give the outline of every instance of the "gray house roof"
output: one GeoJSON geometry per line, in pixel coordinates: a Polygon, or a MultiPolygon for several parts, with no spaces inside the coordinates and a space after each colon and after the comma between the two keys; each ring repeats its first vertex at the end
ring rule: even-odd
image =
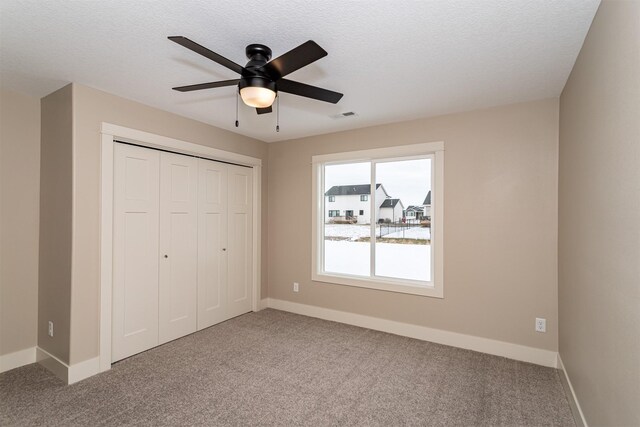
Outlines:
{"type": "MultiPolygon", "coordinates": [[[[329,189],[325,194],[325,196],[346,195],[369,195],[371,192],[371,184],[364,184],[362,185],[354,185],[334,186],[329,189]]],[[[376,190],[382,185],[380,184],[376,184],[376,190]]]]}
{"type": "Polygon", "coordinates": [[[423,212],[423,208],[421,206],[417,206],[411,205],[406,208],[406,211],[410,211],[423,212]]]}
{"type": "Polygon", "coordinates": [[[385,199],[381,205],[380,208],[389,208],[387,207],[394,208],[400,201],[400,199],[395,199],[389,198],[391,199],[385,199]]]}
{"type": "Polygon", "coordinates": [[[431,205],[431,191],[429,191],[423,203],[423,205],[431,205]]]}

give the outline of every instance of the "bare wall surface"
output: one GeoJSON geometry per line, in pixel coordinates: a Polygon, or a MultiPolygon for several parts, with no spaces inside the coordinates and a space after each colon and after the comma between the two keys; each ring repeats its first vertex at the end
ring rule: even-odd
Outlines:
{"type": "Polygon", "coordinates": [[[4,90],[0,92],[0,356],[35,346],[37,342],[38,286],[38,254],[40,166],[40,99],[4,90]]]}
{"type": "Polygon", "coordinates": [[[559,241],[559,305],[560,325],[559,344],[561,356],[588,424],[602,426],[640,425],[640,243],[640,1],[608,1],[604,0],[601,4],[561,98],[560,106],[559,241]]]}
{"type": "Polygon", "coordinates": [[[40,197],[39,266],[38,307],[38,346],[65,362],[69,363],[71,295],[71,264],[72,190],[72,86],[69,85],[41,99],[41,136],[40,197]],[[54,321],[54,337],[48,337],[48,321],[54,321]]]}
{"type": "MultiPolygon", "coordinates": [[[[262,192],[263,209],[262,224],[262,254],[266,252],[267,245],[266,220],[267,192],[267,144],[263,142],[227,131],[84,86],[73,84],[74,110],[74,217],[73,240],[73,283],[71,315],[71,363],[77,363],[98,356],[99,348],[99,259],[100,159],[100,130],[102,121],[181,140],[263,159],[262,192]]],[[[267,259],[262,255],[262,298],[266,298],[267,280],[267,259]]],[[[204,102],[201,108],[208,108],[204,102]]]]}
{"type": "Polygon", "coordinates": [[[539,101],[289,141],[269,144],[269,297],[477,336],[549,350],[557,351],[557,184],[558,150],[558,99],[539,101]],[[445,248],[444,299],[440,299],[315,282],[311,282],[311,155],[434,141],[445,141],[444,244],[445,248]],[[534,332],[534,317],[546,317],[548,332],[544,334],[534,332]],[[300,282],[300,293],[292,293],[293,281],[300,282]]]}

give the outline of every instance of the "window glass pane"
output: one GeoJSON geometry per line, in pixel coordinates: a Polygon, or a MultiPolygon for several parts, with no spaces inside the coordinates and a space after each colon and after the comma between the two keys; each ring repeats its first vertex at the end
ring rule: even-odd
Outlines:
{"type": "Polygon", "coordinates": [[[375,275],[396,278],[423,281],[431,281],[431,235],[430,231],[431,203],[431,159],[376,162],[376,177],[377,189],[375,194],[376,218],[375,265],[375,275]]]}
{"type": "Polygon", "coordinates": [[[324,193],[324,271],[330,273],[336,273],[363,276],[370,276],[370,237],[371,229],[370,202],[362,200],[361,196],[370,194],[371,166],[370,162],[335,165],[324,165],[324,180],[325,184],[324,193]]]}

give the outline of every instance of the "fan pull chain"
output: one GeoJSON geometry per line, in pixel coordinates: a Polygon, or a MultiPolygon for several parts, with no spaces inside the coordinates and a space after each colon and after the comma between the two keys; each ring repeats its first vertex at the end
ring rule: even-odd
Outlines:
{"type": "Polygon", "coordinates": [[[279,132],[279,112],[280,108],[279,101],[279,95],[277,98],[277,112],[276,110],[277,115],[277,119],[276,132],[279,132]]]}
{"type": "Polygon", "coordinates": [[[236,100],[236,114],[235,127],[237,128],[239,125],[238,115],[239,103],[238,99],[239,97],[239,93],[237,93],[236,100]]]}

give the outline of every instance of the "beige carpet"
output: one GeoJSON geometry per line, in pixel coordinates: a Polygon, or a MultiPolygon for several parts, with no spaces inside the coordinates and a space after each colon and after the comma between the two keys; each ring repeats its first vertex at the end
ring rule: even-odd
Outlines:
{"type": "Polygon", "coordinates": [[[381,425],[536,426],[551,425],[574,426],[573,419],[556,370],[478,353],[269,309],[239,317],[117,363],[110,371],[67,387],[41,366],[33,364],[0,374],[0,425],[98,426],[103,425],[381,425]]]}

